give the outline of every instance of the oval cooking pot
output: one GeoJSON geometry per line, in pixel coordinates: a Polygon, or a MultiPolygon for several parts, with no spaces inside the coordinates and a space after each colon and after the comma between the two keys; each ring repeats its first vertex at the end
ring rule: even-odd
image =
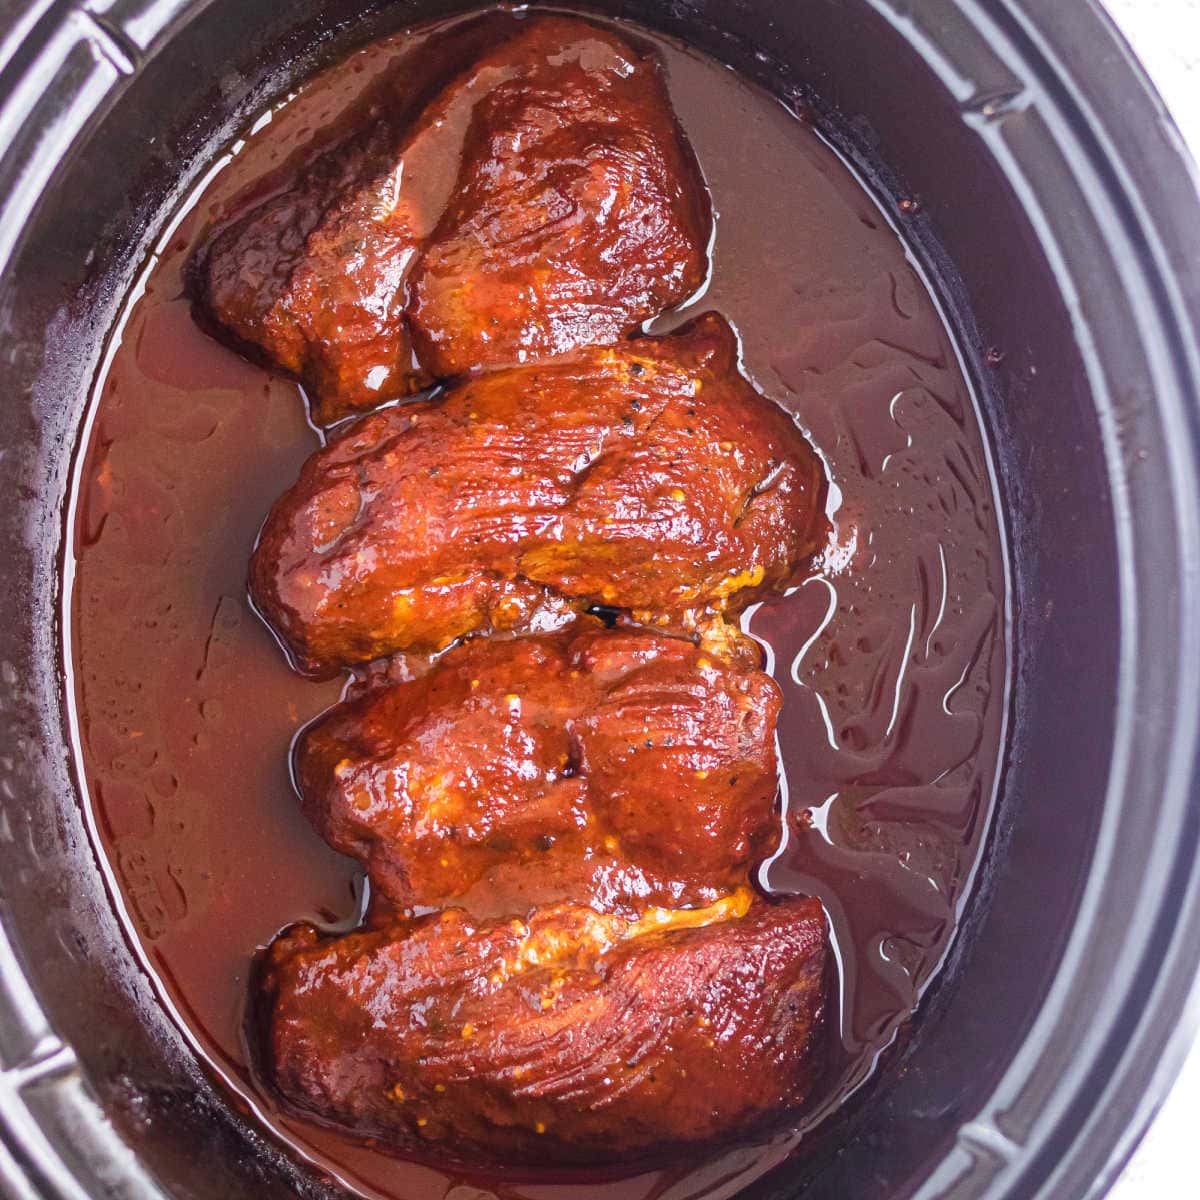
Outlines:
{"type": "MultiPolygon", "coordinates": [[[[944,973],[876,1084],[851,1104],[834,1132],[841,1151],[785,1164],[753,1188],[754,1196],[816,1200],[1078,1200],[1103,1194],[1167,1090],[1193,1031],[1200,942],[1200,484],[1200,202],[1177,134],[1128,49],[1091,0],[608,0],[593,7],[672,32],[783,94],[809,97],[827,134],[897,214],[899,197],[921,197],[921,216],[901,221],[949,312],[982,403],[1007,511],[1013,576],[1014,692],[1000,808],[984,871],[944,973]]],[[[462,7],[444,0],[30,0],[0,8],[0,333],[5,389],[0,416],[0,862],[0,1192],[13,1199],[333,1196],[262,1135],[211,1086],[135,964],[86,833],[65,712],[62,618],[66,488],[105,334],[159,224],[223,144],[271,97],[369,37],[462,7]]]]}

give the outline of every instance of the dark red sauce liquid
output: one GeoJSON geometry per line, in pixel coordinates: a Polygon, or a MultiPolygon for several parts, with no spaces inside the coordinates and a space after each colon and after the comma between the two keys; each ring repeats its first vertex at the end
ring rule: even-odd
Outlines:
{"type": "MultiPolygon", "coordinates": [[[[690,310],[719,309],[741,333],[745,369],[761,389],[796,414],[830,468],[833,542],[822,564],[789,596],[755,608],[745,616],[787,698],[779,729],[787,829],[782,849],[761,873],[766,888],[819,895],[831,916],[839,966],[828,1079],[814,1122],[867,1077],[939,967],[958,922],[988,828],[1006,705],[1006,576],[994,489],[971,396],[935,304],[896,234],[865,190],[810,126],[723,67],[649,34],[666,61],[675,108],[703,166],[718,216],[711,283],[690,310]]],[[[316,444],[298,385],[242,360],[197,329],[184,294],[184,268],[197,241],[263,174],[320,143],[323,129],[398,55],[420,52],[424,30],[376,44],[323,75],[257,125],[188,205],[148,266],[99,380],[77,488],[71,640],[83,768],[101,849],[123,901],[129,932],[201,1056],[297,1152],[363,1195],[416,1200],[568,1200],[602,1194],[610,1200],[731,1196],[803,1142],[798,1133],[715,1153],[708,1163],[571,1180],[511,1172],[497,1177],[405,1161],[279,1111],[252,1079],[244,1030],[248,978],[256,951],[293,920],[353,925],[362,901],[358,867],[329,850],[301,817],[288,777],[288,746],[297,728],[340,697],[342,681],[314,684],[295,675],[245,599],[246,564],[260,523],[316,444]]]]}

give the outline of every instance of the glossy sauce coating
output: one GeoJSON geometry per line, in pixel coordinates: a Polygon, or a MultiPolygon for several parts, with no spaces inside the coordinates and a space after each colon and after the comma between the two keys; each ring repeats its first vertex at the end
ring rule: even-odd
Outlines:
{"type": "Polygon", "coordinates": [[[302,733],[295,750],[295,775],[307,814],[328,844],[362,862],[374,884],[401,908],[462,903],[477,914],[519,915],[547,902],[569,900],[635,916],[647,906],[703,905],[748,882],[748,867],[777,844],[775,726],[780,704],[779,688],[763,673],[727,665],[687,641],[646,633],[593,629],[550,636],[470,642],[445,654],[426,674],[337,707],[302,733]]]}
{"type": "Polygon", "coordinates": [[[661,912],[635,925],[578,905],[544,909],[529,919],[478,925],[458,910],[329,940],[302,926],[273,945],[266,972],[269,1076],[289,1101],[404,1146],[431,1142],[450,1155],[490,1155],[525,1163],[632,1158],[689,1144],[708,1145],[797,1107],[813,1084],[810,1042],[824,1005],[825,919],[819,901],[795,899],[776,904],[754,903],[744,915],[697,914],[661,912]]]}
{"type": "Polygon", "coordinates": [[[275,191],[224,226],[200,252],[193,274],[199,310],[215,329],[303,379],[321,423],[413,393],[438,378],[480,367],[532,361],[584,345],[610,343],[694,292],[704,277],[712,217],[695,162],[671,114],[657,59],[604,29],[574,18],[552,17],[467,23],[379,79],[345,137],[291,174],[277,171],[275,191]]]}
{"type": "MultiPolygon", "coordinates": [[[[357,936],[336,940],[291,988],[278,982],[292,934],[271,946],[266,1000],[274,1084],[286,1098],[351,1133],[402,1150],[423,1139],[466,1161],[601,1163],[685,1141],[727,1140],[768,1117],[780,1122],[812,1087],[804,1059],[820,1025],[825,925],[819,902],[804,914],[805,936],[777,938],[766,963],[755,952],[761,913],[696,926],[695,908],[673,910],[685,930],[641,932],[650,911],[747,887],[751,855],[771,838],[777,688],[762,673],[725,673],[696,646],[651,635],[593,630],[546,639],[475,643],[436,662],[418,680],[337,708],[299,742],[295,772],[309,817],[333,848],[354,854],[392,907],[443,909],[440,917],[387,927],[376,904],[366,927],[389,944],[356,972],[357,936]],[[486,930],[462,929],[446,902],[474,888],[509,924],[486,930]],[[722,1058],[757,1067],[747,1095],[733,1099],[722,1058]],[[443,1080],[431,1066],[447,1040],[460,1051],[443,1080]],[[690,969],[700,976],[662,995],[663,978],[690,969]],[[620,936],[609,907],[639,921],[620,936]],[[498,896],[489,871],[505,873],[511,894],[498,896]]],[[[660,81],[610,38],[569,19],[533,19],[513,39],[533,61],[476,105],[448,211],[414,271],[410,320],[420,361],[437,377],[483,372],[434,401],[363,419],[316,457],[267,522],[252,565],[252,594],[309,673],[409,650],[436,651],[468,634],[547,625],[557,600],[624,610],[631,618],[684,627],[723,613],[731,596],[782,588],[819,547],[825,482],[819,462],[796,427],[737,376],[735,334],[712,313],[672,336],[608,346],[702,278],[700,176],[677,152],[677,132],[660,81]]],[[[399,246],[353,282],[389,280],[409,258],[399,246]]],[[[328,294],[345,284],[337,258],[306,264],[328,294]]],[[[497,68],[490,54],[464,73],[468,81],[497,68]]],[[[325,330],[327,357],[343,348],[336,324],[325,330]]]]}
{"type": "Polygon", "coordinates": [[[315,675],[403,650],[437,651],[465,634],[548,626],[572,610],[598,605],[649,613],[649,619],[686,627],[708,613],[735,612],[754,598],[792,583],[825,539],[823,467],[793,420],[737,374],[735,335],[721,319],[709,313],[671,336],[577,351],[537,366],[490,372],[460,384],[429,403],[401,405],[365,417],[309,459],[296,485],[277,501],[263,528],[250,571],[252,597],[303,669],[315,675]]]}
{"type": "Polygon", "coordinates": [[[656,55],[575,22],[551,18],[534,20],[517,41],[528,48],[534,66],[492,90],[476,108],[466,139],[455,192],[443,219],[416,266],[410,284],[410,318],[419,359],[437,376],[543,360],[587,345],[610,344],[695,292],[705,278],[712,217],[699,169],[672,112],[656,55]]]}
{"type": "MultiPolygon", "coordinates": [[[[1004,563],[979,422],[947,332],[900,239],[843,164],[792,111],[722,66],[639,29],[666,62],[672,103],[701,163],[718,212],[711,283],[700,304],[724,313],[740,333],[743,368],[761,390],[795,414],[829,466],[834,548],[786,601],[749,608],[741,620],[768,648],[768,669],[786,695],[778,729],[789,817],[783,843],[763,874],[771,890],[820,895],[833,922],[837,967],[830,1019],[837,1048],[802,1114],[808,1127],[870,1073],[942,963],[980,857],[996,774],[1005,698],[1004,563]]],[[[360,868],[328,849],[300,813],[285,767],[295,729],[337,700],[343,683],[298,679],[244,599],[245,563],[265,513],[314,448],[299,389],[287,376],[254,367],[195,328],[183,275],[207,227],[242,212],[266,171],[309,160],[327,146],[323,135],[378,77],[424,51],[431,35],[423,29],[369,47],[274,111],[164,237],[117,336],[112,364],[97,384],[94,429],[80,466],[71,621],[81,762],[104,858],[125,901],[130,937],[217,1075],[284,1143],[353,1194],[392,1200],[722,1200],[786,1158],[797,1137],[760,1137],[656,1171],[643,1167],[561,1175],[451,1167],[440,1153],[401,1161],[278,1106],[249,1069],[243,1029],[250,957],[302,913],[324,929],[358,920],[360,868]]]]}

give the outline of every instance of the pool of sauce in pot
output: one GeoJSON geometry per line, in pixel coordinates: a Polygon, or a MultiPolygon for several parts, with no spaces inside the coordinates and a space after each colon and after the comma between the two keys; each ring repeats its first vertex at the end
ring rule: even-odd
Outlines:
{"type": "MultiPolygon", "coordinates": [[[[703,167],[717,214],[711,281],[689,311],[720,310],[740,331],[746,374],[800,420],[830,468],[833,537],[824,558],[789,596],[752,608],[745,617],[786,697],[779,728],[786,836],[760,877],[766,888],[819,895],[831,916],[839,972],[831,1014],[829,1071],[814,1120],[866,1078],[942,962],[979,858],[991,809],[1005,702],[1005,575],[993,488],[973,403],[939,313],[896,233],[837,156],[792,111],[714,62],[638,30],[659,45],[676,111],[703,167]]],[[[248,979],[255,952],[298,918],[333,926],[354,924],[362,896],[357,866],[328,849],[302,818],[288,778],[288,747],[297,728],[339,698],[343,681],[313,683],[295,675],[245,599],[246,565],[260,522],[317,443],[297,384],[245,361],[198,330],[183,294],[185,263],[207,226],[237,210],[264,174],[320,145],[339,114],[398,56],[421,53],[422,31],[379,42],[330,70],[256,122],[164,236],[133,296],[96,389],[94,419],[81,462],[76,503],[71,643],[84,772],[99,838],[146,960],[208,1064],[295,1150],[362,1195],[417,1200],[567,1200],[582,1196],[632,1200],[728,1197],[796,1149],[797,1133],[720,1151],[707,1164],[564,1179],[511,1171],[486,1174],[404,1161],[278,1110],[248,1071],[244,1024],[248,979]]]]}

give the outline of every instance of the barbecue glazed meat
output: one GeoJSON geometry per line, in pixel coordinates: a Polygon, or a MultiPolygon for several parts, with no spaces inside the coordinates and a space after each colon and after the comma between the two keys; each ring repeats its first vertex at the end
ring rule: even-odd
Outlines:
{"type": "Polygon", "coordinates": [[[400,908],[461,903],[475,912],[524,913],[535,904],[566,899],[633,916],[647,907],[707,904],[746,882],[749,863],[773,851],[777,838],[775,728],[781,697],[770,676],[716,661],[690,642],[651,633],[590,629],[549,636],[472,641],[452,650],[418,678],[337,706],[305,731],[297,741],[294,772],[308,816],[329,845],[362,861],[374,885],[400,908]]]}
{"type": "Polygon", "coordinates": [[[315,675],[398,651],[440,649],[466,634],[534,627],[553,606],[615,606],[652,619],[686,625],[697,613],[735,611],[756,596],[788,585],[825,539],[824,476],[819,460],[791,418],[737,373],[735,335],[721,319],[709,313],[673,336],[580,351],[534,367],[491,372],[452,388],[440,398],[370,414],[308,460],[296,484],[278,500],[265,525],[250,568],[253,599],[303,669],[315,675]]]}
{"type": "Polygon", "coordinates": [[[737,895],[705,912],[654,912],[635,925],[573,905],[544,909],[527,920],[477,924],[459,910],[326,940],[308,925],[293,929],[272,945],[263,978],[267,1073],[289,1104],[363,1136],[376,1136],[401,1149],[432,1142],[440,1152],[518,1162],[610,1162],[691,1143],[706,1147],[795,1110],[815,1081],[810,1052],[821,1024],[826,922],[818,900],[793,899],[771,904],[737,895]]]}
{"type": "Polygon", "coordinates": [[[571,19],[544,19],[507,49],[528,55],[528,66],[484,96],[473,111],[454,197],[412,275],[409,288],[412,331],[421,361],[436,376],[450,376],[481,368],[534,362],[587,345],[611,344],[650,318],[688,298],[704,280],[713,218],[698,166],[672,113],[658,61],[607,32],[571,19]]]}
{"type": "MultiPolygon", "coordinates": [[[[433,231],[448,196],[455,169],[444,162],[455,107],[433,102],[421,113],[444,79],[444,53],[406,58],[402,72],[387,73],[343,122],[350,130],[292,176],[263,182],[266,198],[222,226],[202,245],[191,267],[191,287],[199,321],[237,349],[298,376],[305,384],[314,421],[323,424],[425,388],[433,381],[414,360],[404,314],[403,282],[422,241],[433,231]]],[[[461,50],[468,56],[477,50],[478,36],[462,39],[461,50]]],[[[470,97],[462,96],[458,107],[467,108],[470,97]]]]}
{"type": "Polygon", "coordinates": [[[390,128],[381,124],[317,161],[293,188],[277,195],[217,236],[193,276],[204,321],[238,349],[298,376],[307,388],[314,422],[325,425],[354,411],[415,392],[432,382],[414,360],[397,294],[422,230],[432,223],[402,197],[386,222],[383,188],[391,176],[378,176],[392,156],[390,128]]]}
{"type": "Polygon", "coordinates": [[[314,416],[321,423],[410,394],[440,376],[482,365],[523,361],[590,343],[610,342],[694,291],[705,275],[712,218],[698,168],[671,112],[658,62],[608,31],[571,17],[475,21],[403,60],[358,113],[357,129],[213,237],[194,264],[194,289],[202,317],[237,346],[301,377],[310,392],[314,416]],[[414,315],[423,355],[413,359],[404,283],[428,243],[414,289],[414,315]]]}

